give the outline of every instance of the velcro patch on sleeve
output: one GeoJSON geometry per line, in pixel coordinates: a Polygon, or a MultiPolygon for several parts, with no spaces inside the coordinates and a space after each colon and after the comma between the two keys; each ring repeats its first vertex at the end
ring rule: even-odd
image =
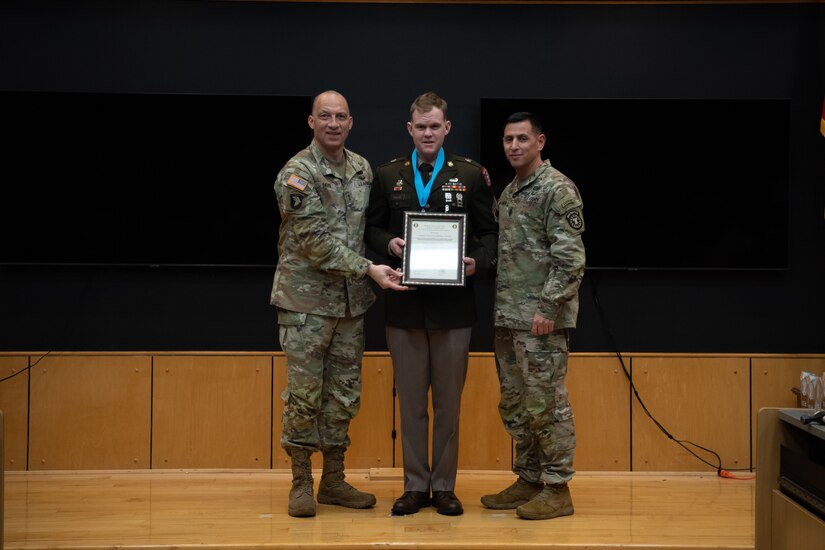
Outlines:
{"type": "Polygon", "coordinates": [[[289,193],[289,209],[292,211],[300,210],[304,204],[304,199],[305,195],[296,193],[289,193]]]}
{"type": "Polygon", "coordinates": [[[572,229],[577,231],[583,229],[584,223],[581,215],[578,210],[570,210],[565,217],[568,223],[572,229]]]}
{"type": "Polygon", "coordinates": [[[294,174],[293,174],[286,180],[286,185],[292,187],[301,191],[304,191],[308,184],[307,181],[294,174]]]}

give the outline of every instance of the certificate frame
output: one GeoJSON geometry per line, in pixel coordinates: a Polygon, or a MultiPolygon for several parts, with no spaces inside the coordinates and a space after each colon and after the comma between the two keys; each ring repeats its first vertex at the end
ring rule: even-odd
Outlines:
{"type": "Polygon", "coordinates": [[[404,231],[403,238],[405,242],[402,258],[402,267],[403,271],[402,284],[414,286],[424,285],[443,286],[465,286],[465,270],[463,261],[466,243],[466,213],[438,213],[407,211],[404,214],[404,231]]]}

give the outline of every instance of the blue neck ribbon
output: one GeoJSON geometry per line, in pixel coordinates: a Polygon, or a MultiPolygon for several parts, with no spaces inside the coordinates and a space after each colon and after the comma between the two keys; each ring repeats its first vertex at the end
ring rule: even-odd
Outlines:
{"type": "Polygon", "coordinates": [[[418,167],[417,156],[417,152],[414,148],[411,159],[414,175],[415,188],[417,192],[419,203],[423,210],[427,203],[434,182],[444,163],[444,154],[443,147],[439,150],[432,174],[428,182],[425,187],[418,167]]]}

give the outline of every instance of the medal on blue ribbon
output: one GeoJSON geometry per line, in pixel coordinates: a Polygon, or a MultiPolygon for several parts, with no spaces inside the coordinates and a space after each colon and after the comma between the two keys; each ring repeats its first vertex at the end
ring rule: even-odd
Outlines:
{"type": "Polygon", "coordinates": [[[434,182],[444,163],[444,153],[443,147],[439,150],[432,174],[428,182],[425,186],[418,167],[417,156],[417,152],[415,149],[412,154],[412,164],[414,175],[414,182],[420,206],[423,210],[426,205],[434,182]]]}

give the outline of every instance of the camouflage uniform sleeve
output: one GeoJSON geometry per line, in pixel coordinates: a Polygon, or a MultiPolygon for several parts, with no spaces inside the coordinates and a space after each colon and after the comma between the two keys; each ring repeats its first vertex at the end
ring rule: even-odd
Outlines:
{"type": "Polygon", "coordinates": [[[365,175],[366,181],[372,184],[374,180],[375,174],[370,163],[365,159],[363,164],[365,175]]]}
{"type": "Polygon", "coordinates": [[[322,202],[310,170],[298,163],[289,163],[280,173],[275,184],[277,198],[283,221],[291,227],[289,237],[299,249],[309,264],[320,270],[350,278],[360,279],[365,276],[371,262],[346,246],[344,242],[332,235],[329,229],[326,210],[322,202]]]}
{"type": "Polygon", "coordinates": [[[585,229],[582,212],[582,202],[577,190],[572,184],[566,183],[553,193],[547,206],[546,230],[550,245],[551,269],[543,287],[537,312],[547,319],[556,319],[563,305],[576,297],[585,269],[585,251],[581,236],[585,229]]]}

